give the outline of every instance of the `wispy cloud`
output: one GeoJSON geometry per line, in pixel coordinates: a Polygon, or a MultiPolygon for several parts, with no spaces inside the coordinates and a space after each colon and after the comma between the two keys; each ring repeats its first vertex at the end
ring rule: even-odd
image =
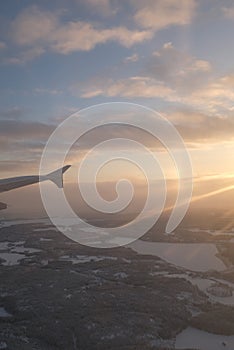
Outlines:
{"type": "Polygon", "coordinates": [[[47,94],[52,95],[59,95],[63,92],[61,90],[57,89],[40,88],[39,88],[35,88],[34,90],[35,94],[44,95],[44,94],[49,95],[47,94]]]}
{"type": "Polygon", "coordinates": [[[173,112],[167,114],[168,119],[172,121],[176,125],[178,129],[185,141],[190,142],[194,142],[204,144],[214,143],[222,141],[234,141],[234,124],[233,115],[226,116],[212,115],[205,114],[204,112],[199,112],[192,109],[188,108],[186,109],[179,109],[173,112]]]}
{"type": "MultiPolygon", "coordinates": [[[[132,1],[128,0],[131,29],[126,26],[121,24],[116,26],[106,25],[102,23],[79,20],[64,20],[64,11],[60,10],[52,11],[41,9],[35,5],[30,6],[22,10],[12,21],[9,30],[9,36],[13,44],[17,46],[19,50],[18,54],[7,58],[5,62],[13,64],[23,64],[39,56],[48,51],[53,51],[62,54],[68,54],[79,51],[90,51],[97,45],[111,42],[115,42],[127,48],[146,41],[152,39],[154,32],[172,25],[184,25],[190,23],[195,11],[195,0],[184,0],[180,1],[170,0],[165,1],[161,0],[157,1],[147,0],[144,2],[137,0],[132,1]],[[133,26],[131,21],[135,21],[135,25],[133,26]]],[[[109,0],[86,0],[85,5],[104,15],[116,14],[120,8],[123,12],[123,4],[120,2],[113,2],[109,0]]],[[[130,58],[137,60],[136,54],[130,58]]],[[[0,43],[0,47],[4,48],[4,43],[0,43]]]]}
{"type": "Polygon", "coordinates": [[[77,51],[88,51],[94,48],[98,44],[103,44],[112,41],[114,41],[126,47],[130,47],[135,44],[151,39],[153,35],[153,33],[149,31],[130,30],[125,27],[116,27],[105,29],[96,28],[93,24],[84,22],[71,22],[59,28],[50,36],[51,42],[51,48],[55,51],[64,54],[66,54],[77,51]]]}
{"type": "Polygon", "coordinates": [[[139,59],[139,55],[136,53],[132,54],[131,56],[127,56],[124,60],[125,63],[133,62],[137,62],[139,59]]]}
{"type": "Polygon", "coordinates": [[[185,25],[191,23],[193,17],[195,12],[196,6],[196,0],[156,0],[147,0],[143,1],[139,0],[132,0],[131,3],[136,10],[134,17],[137,24],[144,28],[150,28],[156,30],[160,30],[164,28],[168,27],[172,25],[185,25]]]}
{"type": "Polygon", "coordinates": [[[18,65],[22,65],[42,55],[45,51],[46,50],[41,47],[32,47],[34,48],[26,49],[18,53],[18,55],[7,57],[3,62],[7,64],[18,65]]]}
{"type": "MultiPolygon", "coordinates": [[[[167,98],[173,99],[174,94],[173,90],[156,80],[148,77],[140,77],[136,76],[125,79],[121,79],[117,81],[108,80],[104,84],[100,80],[100,83],[95,86],[92,83],[92,88],[88,86],[81,94],[81,97],[88,98],[103,95],[101,96],[114,97],[118,96],[132,98],[141,97],[150,98],[154,97],[167,98]]],[[[72,91],[76,92],[77,87],[74,87],[72,91]]]]}
{"type": "Polygon", "coordinates": [[[27,111],[26,109],[21,107],[16,106],[14,107],[9,108],[11,109],[0,110],[0,120],[16,120],[20,119],[26,115],[27,111]]]}
{"type": "Polygon", "coordinates": [[[5,42],[1,41],[0,42],[0,48],[1,50],[6,48],[7,46],[5,42]]]}
{"type": "Polygon", "coordinates": [[[109,0],[83,0],[84,4],[90,8],[88,9],[95,11],[96,14],[97,12],[103,16],[110,16],[116,14],[118,11],[118,7],[115,1],[113,4],[113,1],[109,0]]]}
{"type": "MultiPolygon", "coordinates": [[[[143,69],[144,75],[140,76],[135,76],[123,79],[115,80],[107,79],[104,81],[101,79],[88,83],[83,91],[77,90],[81,97],[88,98],[100,95],[110,97],[121,96],[131,98],[137,97],[150,98],[158,97],[168,101],[176,101],[180,102],[183,98],[184,102],[188,102],[186,96],[194,90],[200,89],[207,81],[210,77],[210,73],[212,69],[211,63],[206,60],[196,58],[185,52],[179,51],[169,42],[164,44],[160,50],[154,52],[143,69]]],[[[129,62],[139,57],[137,56],[130,56],[128,59],[129,62]]]]}
{"type": "Polygon", "coordinates": [[[224,7],[222,8],[223,14],[224,14],[226,18],[233,20],[234,20],[234,6],[230,6],[232,7],[224,7]]]}
{"type": "Polygon", "coordinates": [[[202,82],[206,81],[212,68],[210,62],[199,58],[199,59],[186,52],[176,49],[171,42],[166,42],[160,50],[154,52],[152,56],[149,60],[145,68],[146,74],[164,82],[166,84],[172,86],[177,90],[181,90],[185,89],[187,91],[197,87],[197,85],[201,85],[202,82]]]}
{"type": "Polygon", "coordinates": [[[5,140],[8,142],[9,140],[13,143],[21,141],[25,143],[34,141],[38,140],[41,142],[46,141],[55,128],[55,126],[53,125],[37,122],[32,121],[16,120],[8,120],[0,120],[0,134],[1,140],[5,140]]]}
{"type": "MultiPolygon", "coordinates": [[[[169,112],[165,115],[176,127],[189,147],[194,148],[201,148],[205,145],[221,142],[233,142],[234,138],[234,127],[233,114],[227,117],[211,116],[188,108],[186,109],[179,109],[169,112]]],[[[7,159],[16,162],[20,159],[30,159],[34,162],[38,162],[46,142],[48,138],[55,128],[55,125],[36,122],[17,120],[0,120],[1,156],[1,160],[7,159]]],[[[80,156],[99,143],[109,139],[114,139],[120,137],[137,141],[154,150],[163,150],[159,141],[149,134],[131,126],[123,126],[115,124],[101,127],[93,130],[81,137],[73,146],[69,153],[69,157],[75,157],[80,156]]],[[[67,138],[65,134],[64,143],[67,138]]],[[[60,143],[64,142],[61,138],[60,143]]]]}
{"type": "Polygon", "coordinates": [[[39,44],[43,45],[44,43],[56,29],[59,25],[59,14],[43,10],[40,10],[37,6],[33,5],[21,11],[13,21],[12,20],[10,31],[11,37],[17,45],[24,45],[31,46],[29,45],[39,44]]]}
{"type": "MultiPolygon", "coordinates": [[[[0,120],[0,130],[1,166],[2,172],[21,171],[21,167],[25,161],[26,166],[22,168],[22,170],[31,172],[33,169],[37,169],[39,165],[42,152],[48,138],[57,125],[21,120],[0,120]]],[[[177,128],[187,145],[191,149],[202,149],[217,144],[222,144],[233,143],[234,139],[234,124],[233,113],[226,117],[212,116],[188,108],[186,109],[179,109],[169,112],[165,115],[177,128]]],[[[165,153],[165,150],[157,139],[147,133],[130,126],[112,125],[110,126],[104,126],[93,130],[86,134],[74,144],[69,152],[67,161],[76,162],[83,157],[86,152],[91,149],[97,144],[106,140],[120,137],[137,141],[154,151],[165,153]]],[[[65,135],[64,142],[66,141],[68,135],[65,135]]],[[[64,140],[60,140],[61,145],[64,140]]],[[[107,152],[111,151],[108,147],[107,152]]]]}
{"type": "Polygon", "coordinates": [[[16,168],[18,172],[20,168],[16,165],[19,163],[19,167],[24,162],[35,168],[39,164],[42,151],[48,138],[55,128],[54,125],[37,122],[21,120],[16,118],[12,119],[3,119],[2,121],[0,117],[0,139],[1,153],[0,157],[1,161],[1,166],[3,167],[2,172],[5,172],[13,170],[16,172],[16,168]]]}
{"type": "Polygon", "coordinates": [[[164,44],[160,50],[154,52],[143,70],[144,75],[130,77],[123,79],[118,79],[114,80],[110,79],[97,79],[89,82],[83,89],[73,87],[73,92],[84,98],[89,98],[98,96],[135,98],[160,98],[165,101],[170,101],[185,105],[214,114],[222,114],[233,110],[234,92],[233,93],[234,79],[234,75],[232,73],[218,77],[214,72],[212,65],[209,61],[202,58],[197,58],[186,52],[181,51],[177,49],[170,42],[164,44]]]}
{"type": "Polygon", "coordinates": [[[192,104],[200,108],[201,109],[205,109],[215,113],[219,111],[221,114],[225,112],[232,111],[234,106],[233,104],[234,98],[234,92],[233,87],[234,75],[230,74],[217,78],[210,79],[207,83],[193,91],[189,96],[184,96],[184,102],[192,104]]]}
{"type": "Polygon", "coordinates": [[[0,171],[2,175],[7,177],[10,173],[13,176],[24,174],[37,174],[39,173],[38,168],[39,170],[39,163],[36,163],[35,161],[23,159],[22,160],[16,159],[18,160],[1,160],[0,165],[0,171]]]}

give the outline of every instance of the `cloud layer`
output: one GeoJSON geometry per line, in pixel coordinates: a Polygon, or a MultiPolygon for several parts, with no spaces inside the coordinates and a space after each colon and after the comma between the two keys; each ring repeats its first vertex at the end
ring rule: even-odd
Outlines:
{"type": "MultiPolygon", "coordinates": [[[[196,4],[195,0],[160,0],[156,1],[152,0],[147,0],[143,2],[139,0],[127,0],[124,7],[123,2],[118,0],[89,0],[76,3],[87,7],[91,13],[101,14],[101,16],[111,16],[120,14],[116,22],[120,24],[114,26],[109,23],[104,25],[103,21],[78,20],[74,18],[69,19],[65,18],[66,12],[63,8],[53,11],[42,9],[35,5],[27,7],[20,12],[10,23],[8,30],[11,43],[21,49],[16,56],[7,57],[6,63],[17,64],[28,62],[49,51],[55,52],[61,54],[68,54],[79,51],[88,51],[93,49],[97,45],[114,42],[128,48],[136,44],[142,43],[151,39],[157,31],[172,26],[183,26],[192,22],[196,8],[196,4]],[[125,6],[127,6],[129,13],[125,14],[125,6]]],[[[0,48],[3,49],[7,45],[3,42],[0,42],[0,48]]]]}
{"type": "Polygon", "coordinates": [[[82,89],[73,87],[73,92],[80,94],[81,97],[88,98],[99,96],[132,98],[159,98],[165,101],[173,102],[206,111],[206,113],[215,114],[233,111],[234,89],[234,75],[231,73],[227,75],[223,75],[219,77],[215,76],[213,66],[209,61],[202,58],[197,58],[186,52],[176,49],[171,42],[164,44],[161,48],[153,53],[146,63],[141,76],[131,76],[127,78],[114,80],[112,79],[96,79],[85,85],[82,89]]]}
{"type": "Polygon", "coordinates": [[[153,37],[153,32],[149,30],[135,29],[129,29],[123,25],[104,28],[101,24],[94,24],[90,22],[80,20],[78,21],[62,21],[62,14],[58,11],[54,13],[40,9],[36,6],[32,6],[22,11],[12,22],[10,26],[10,37],[13,43],[19,47],[25,48],[16,58],[11,58],[10,63],[16,63],[25,62],[38,56],[48,50],[63,54],[67,54],[78,51],[87,51],[91,50],[97,45],[113,41],[127,47],[149,40],[153,37]]]}

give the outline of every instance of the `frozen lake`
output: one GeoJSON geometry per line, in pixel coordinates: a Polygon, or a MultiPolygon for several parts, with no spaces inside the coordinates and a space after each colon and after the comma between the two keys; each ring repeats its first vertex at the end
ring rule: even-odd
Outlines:
{"type": "Polygon", "coordinates": [[[228,336],[218,335],[199,330],[194,328],[189,327],[184,330],[179,334],[177,335],[175,345],[176,349],[189,349],[208,350],[224,350],[222,349],[230,350],[234,350],[234,336],[228,336]]]}
{"type": "Polygon", "coordinates": [[[0,242],[0,259],[3,260],[2,265],[8,266],[17,265],[19,264],[21,260],[27,257],[25,254],[27,253],[31,254],[40,252],[41,250],[33,248],[28,247],[24,247],[24,241],[13,242],[3,241],[5,242],[0,242]]]}
{"type": "Polygon", "coordinates": [[[194,271],[202,271],[215,270],[220,271],[225,270],[225,265],[216,255],[218,252],[215,244],[209,243],[181,243],[147,242],[141,240],[137,240],[128,246],[135,251],[140,254],[151,255],[155,255],[172,264],[194,271]]]}
{"type": "Polygon", "coordinates": [[[4,307],[0,307],[0,318],[2,318],[11,317],[12,315],[6,311],[4,307]]]}

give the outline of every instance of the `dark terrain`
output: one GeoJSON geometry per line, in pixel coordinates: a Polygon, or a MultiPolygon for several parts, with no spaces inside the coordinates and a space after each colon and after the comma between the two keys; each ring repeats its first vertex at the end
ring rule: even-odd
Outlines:
{"type": "MultiPolygon", "coordinates": [[[[53,350],[57,349],[76,350],[99,349],[103,350],[116,349],[174,349],[175,336],[190,324],[205,330],[210,330],[212,313],[222,314],[223,334],[230,334],[230,329],[234,329],[234,308],[218,304],[215,310],[208,297],[195,286],[182,278],[168,278],[159,273],[183,274],[185,270],[169,264],[155,256],[139,255],[129,248],[97,249],[81,246],[50,228],[40,231],[42,225],[34,224],[23,224],[0,229],[0,242],[8,242],[7,252],[18,242],[24,247],[39,249],[39,252],[25,252],[18,265],[6,266],[3,259],[0,269],[0,305],[9,315],[0,318],[0,343],[2,349],[23,350],[53,350]],[[79,259],[72,263],[71,259],[79,259]]],[[[218,272],[215,277],[221,277],[218,272]]],[[[215,323],[214,330],[218,327],[215,323]]]]}

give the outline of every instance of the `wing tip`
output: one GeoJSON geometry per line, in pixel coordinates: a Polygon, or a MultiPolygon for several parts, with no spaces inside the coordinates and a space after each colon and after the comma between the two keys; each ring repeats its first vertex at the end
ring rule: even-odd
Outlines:
{"type": "Polygon", "coordinates": [[[62,170],[62,174],[64,174],[71,166],[72,165],[67,165],[63,167],[62,170]]]}
{"type": "Polygon", "coordinates": [[[72,165],[67,165],[54,171],[48,174],[46,177],[48,179],[57,185],[58,188],[63,188],[63,175],[71,166],[72,165]]]}

